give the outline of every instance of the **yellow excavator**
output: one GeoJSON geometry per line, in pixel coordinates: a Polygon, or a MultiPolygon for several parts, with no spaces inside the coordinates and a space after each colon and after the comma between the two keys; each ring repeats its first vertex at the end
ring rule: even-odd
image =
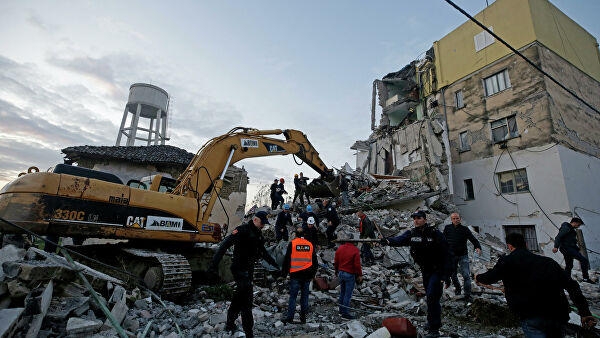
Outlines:
{"type": "Polygon", "coordinates": [[[97,256],[104,252],[104,259],[113,258],[113,263],[143,279],[149,287],[165,295],[175,296],[185,294],[191,286],[192,271],[199,267],[190,264],[194,243],[216,243],[222,240],[222,225],[209,222],[209,218],[220,193],[227,168],[238,161],[247,158],[280,155],[295,155],[320,174],[324,182],[335,182],[333,171],[324,164],[316,150],[301,131],[288,129],[260,130],[249,128],[237,127],[225,134],[211,139],[196,154],[186,169],[175,182],[160,175],[153,175],[150,181],[132,180],[125,185],[113,174],[65,165],[57,165],[53,172],[34,172],[23,175],[9,183],[0,190],[0,233],[20,233],[10,222],[40,235],[82,238],[107,238],[127,240],[128,244],[119,246],[119,254],[105,246],[89,246],[87,253],[97,256]],[[275,137],[282,134],[285,139],[275,137]]]}

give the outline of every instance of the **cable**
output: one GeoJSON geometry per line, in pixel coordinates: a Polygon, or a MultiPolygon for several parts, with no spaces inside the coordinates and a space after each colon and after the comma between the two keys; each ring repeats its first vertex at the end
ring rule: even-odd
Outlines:
{"type": "Polygon", "coordinates": [[[503,149],[497,160],[494,170],[492,179],[494,183],[494,187],[495,187],[499,196],[500,196],[506,201],[514,205],[518,204],[514,202],[513,202],[509,200],[505,197],[504,196],[499,189],[499,188],[496,181],[495,176],[497,174],[497,170],[499,162],[502,156],[506,149],[503,149]]]}
{"type": "Polygon", "coordinates": [[[580,97],[574,92],[562,84],[557,80],[553,77],[547,73],[521,53],[480,22],[470,15],[460,7],[450,0],[443,0],[445,1],[460,12],[467,17],[472,21],[507,47],[514,53],[523,59],[542,74],[582,103],[600,115],[600,110],[599,110],[580,97]]]}

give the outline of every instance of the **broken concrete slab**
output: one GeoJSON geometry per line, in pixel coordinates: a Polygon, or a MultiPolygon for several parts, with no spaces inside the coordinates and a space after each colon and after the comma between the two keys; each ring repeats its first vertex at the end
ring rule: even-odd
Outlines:
{"type": "MultiPolygon", "coordinates": [[[[123,322],[123,321],[129,309],[126,304],[125,298],[123,296],[123,299],[119,301],[115,304],[111,310],[111,315],[114,319],[118,326],[119,325],[123,322]]],[[[104,321],[103,329],[109,329],[113,327],[111,321],[107,318],[105,322],[104,321]]]]}
{"type": "Polygon", "coordinates": [[[4,309],[0,310],[0,336],[1,338],[12,336],[11,333],[15,327],[18,322],[20,317],[24,310],[24,308],[13,308],[9,309],[4,309]]]}
{"type": "MultiPolygon", "coordinates": [[[[15,246],[11,244],[12,245],[7,245],[1,248],[0,249],[0,266],[2,266],[4,262],[11,262],[18,261],[22,260],[25,256],[26,251],[15,246]]],[[[0,269],[0,281],[4,275],[3,269],[0,269]]]]}
{"type": "Polygon", "coordinates": [[[74,312],[81,307],[89,306],[89,297],[54,297],[51,302],[48,311],[47,316],[52,320],[63,322],[74,312]]]}
{"type": "Polygon", "coordinates": [[[46,287],[40,296],[33,298],[30,293],[29,303],[26,298],[27,313],[36,313],[32,318],[30,323],[29,328],[26,334],[26,338],[33,338],[38,337],[39,332],[42,326],[43,321],[45,317],[51,301],[53,293],[53,281],[51,280],[46,287]]]}
{"type": "Polygon", "coordinates": [[[97,331],[102,325],[102,321],[98,320],[89,320],[81,318],[76,317],[72,317],[67,321],[66,332],[70,335],[87,334],[91,334],[97,331]]]}

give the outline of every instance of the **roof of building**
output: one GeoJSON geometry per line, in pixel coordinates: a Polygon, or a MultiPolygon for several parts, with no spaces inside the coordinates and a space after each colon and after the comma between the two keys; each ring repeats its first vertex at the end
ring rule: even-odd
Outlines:
{"type": "Polygon", "coordinates": [[[359,141],[355,141],[355,142],[350,148],[350,149],[357,150],[366,150],[370,149],[370,142],[368,141],[363,141],[357,140],[359,141]]]}
{"type": "Polygon", "coordinates": [[[62,149],[67,161],[77,162],[80,159],[122,160],[137,163],[163,163],[188,165],[195,155],[183,149],[168,145],[134,146],[75,146],[62,149]]]}

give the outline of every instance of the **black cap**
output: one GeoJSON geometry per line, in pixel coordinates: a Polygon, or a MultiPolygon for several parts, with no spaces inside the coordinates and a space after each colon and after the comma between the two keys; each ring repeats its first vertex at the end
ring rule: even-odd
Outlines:
{"type": "Polygon", "coordinates": [[[256,213],[255,216],[256,217],[260,218],[262,224],[270,224],[267,218],[268,213],[264,211],[260,211],[256,213]]]}
{"type": "Polygon", "coordinates": [[[417,211],[411,214],[411,218],[420,217],[427,219],[426,218],[426,213],[424,211],[420,210],[417,211]]]}
{"type": "Polygon", "coordinates": [[[573,217],[570,222],[571,223],[576,222],[582,225],[584,225],[584,222],[580,219],[582,218],[577,217],[573,217]]]}

